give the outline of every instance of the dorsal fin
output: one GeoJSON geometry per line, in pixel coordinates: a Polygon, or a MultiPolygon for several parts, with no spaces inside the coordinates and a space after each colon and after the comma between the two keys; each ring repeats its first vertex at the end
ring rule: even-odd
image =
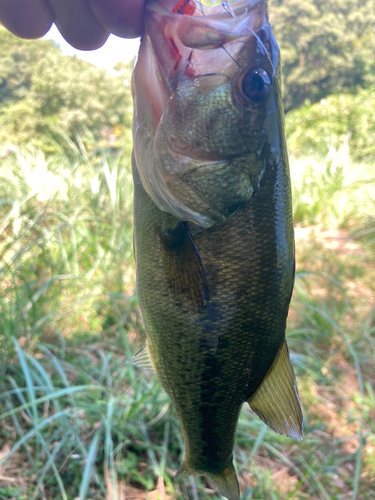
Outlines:
{"type": "Polygon", "coordinates": [[[285,340],[277,356],[258,389],[247,402],[253,411],[270,427],[279,434],[283,434],[301,441],[303,435],[302,422],[303,418],[294,371],[290,362],[287,344],[285,340]]]}

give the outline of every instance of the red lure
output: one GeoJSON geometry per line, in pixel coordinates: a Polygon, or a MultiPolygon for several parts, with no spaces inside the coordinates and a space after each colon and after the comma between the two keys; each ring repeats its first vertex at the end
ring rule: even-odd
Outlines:
{"type": "Polygon", "coordinates": [[[175,13],[187,15],[193,15],[196,9],[196,5],[194,1],[195,0],[180,0],[174,8],[173,11],[175,13]]]}

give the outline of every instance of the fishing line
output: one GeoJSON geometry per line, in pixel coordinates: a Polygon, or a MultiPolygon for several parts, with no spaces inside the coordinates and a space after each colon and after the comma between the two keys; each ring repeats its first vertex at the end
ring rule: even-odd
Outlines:
{"type": "Polygon", "coordinates": [[[235,18],[236,16],[234,12],[230,6],[229,5],[228,0],[222,0],[222,6],[226,12],[228,12],[231,16],[231,17],[235,18]]]}
{"type": "Polygon", "coordinates": [[[272,76],[275,77],[276,74],[275,69],[273,65],[273,63],[269,54],[269,52],[266,48],[263,42],[260,38],[254,31],[253,29],[248,26],[245,29],[249,30],[258,41],[263,48],[265,52],[265,54],[272,68],[273,74],[272,72],[272,76]]]}
{"type": "Polygon", "coordinates": [[[200,2],[198,2],[199,6],[200,6],[201,14],[204,15],[205,15],[203,8],[203,4],[200,2]]]}
{"type": "Polygon", "coordinates": [[[230,81],[230,77],[228,75],[220,73],[209,73],[205,74],[195,75],[194,78],[207,77],[216,76],[220,76],[226,78],[230,81]]]}
{"type": "Polygon", "coordinates": [[[221,47],[232,60],[233,61],[236,63],[238,67],[242,69],[242,67],[233,57],[223,45],[221,45],[221,47]]]}
{"type": "Polygon", "coordinates": [[[188,65],[190,65],[193,53],[193,51],[192,49],[188,57],[187,62],[188,60],[188,65]]]}

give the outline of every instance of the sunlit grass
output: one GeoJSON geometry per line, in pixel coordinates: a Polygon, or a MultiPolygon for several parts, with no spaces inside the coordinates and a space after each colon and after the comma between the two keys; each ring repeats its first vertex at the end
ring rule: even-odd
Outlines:
{"type": "Polygon", "coordinates": [[[107,328],[115,323],[113,317],[118,306],[117,294],[126,293],[130,298],[134,288],[134,270],[132,252],[132,184],[128,156],[115,156],[100,154],[89,157],[84,149],[76,148],[72,150],[72,159],[60,154],[47,161],[40,153],[24,153],[9,157],[1,164],[0,183],[4,194],[1,201],[0,252],[1,258],[0,275],[4,306],[8,310],[6,321],[8,334],[34,341],[42,334],[51,336],[63,331],[64,336],[80,331],[100,332],[106,319],[107,328]],[[34,172],[39,181],[35,183],[34,172]]]}
{"type": "MultiPolygon", "coordinates": [[[[148,498],[219,498],[210,482],[199,478],[174,482],[172,477],[179,467],[182,445],[176,417],[156,377],[125,363],[145,338],[134,288],[134,266],[132,252],[132,188],[128,151],[121,155],[106,150],[88,154],[82,144],[72,146],[71,157],[61,154],[47,159],[37,151],[20,152],[3,159],[0,165],[0,344],[0,499],[105,499],[148,498]]],[[[345,152],[340,151],[323,161],[314,159],[292,162],[296,217],[297,277],[288,326],[288,339],[305,415],[304,440],[299,443],[273,433],[246,407],[242,411],[237,434],[235,459],[244,499],[278,500],[321,499],[375,499],[375,393],[374,389],[375,319],[374,246],[372,242],[374,223],[374,177],[369,165],[353,165],[345,152]]]]}
{"type": "Polygon", "coordinates": [[[318,156],[290,158],[291,177],[293,182],[293,206],[295,223],[303,225],[314,225],[319,224],[329,228],[336,227],[355,229],[369,222],[370,215],[375,211],[375,170],[373,165],[353,163],[349,155],[348,145],[345,141],[337,151],[332,147],[325,159],[318,156]]]}

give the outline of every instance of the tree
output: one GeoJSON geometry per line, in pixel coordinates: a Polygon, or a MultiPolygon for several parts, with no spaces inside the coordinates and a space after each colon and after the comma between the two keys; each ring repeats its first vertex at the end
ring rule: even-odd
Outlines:
{"type": "Polygon", "coordinates": [[[315,155],[326,156],[332,148],[338,152],[342,146],[349,148],[351,158],[355,161],[362,161],[373,162],[375,158],[375,88],[368,88],[355,95],[345,94],[331,95],[317,103],[307,106],[303,106],[288,113],[286,120],[286,128],[289,149],[293,156],[301,156],[315,155]]]}
{"type": "Polygon", "coordinates": [[[275,35],[280,45],[283,75],[285,112],[298,107],[307,102],[314,103],[329,95],[344,92],[356,93],[360,89],[375,83],[375,0],[270,0],[270,17],[275,35]]]}
{"type": "Polygon", "coordinates": [[[50,141],[63,133],[72,139],[85,128],[99,138],[104,133],[111,137],[110,143],[118,143],[129,138],[131,122],[131,100],[130,81],[131,65],[121,65],[117,76],[111,76],[107,71],[99,69],[76,57],[64,56],[58,48],[48,41],[28,41],[20,40],[8,33],[4,28],[0,28],[0,139],[2,143],[6,142],[16,144],[32,143],[47,151],[52,147],[50,141]]]}

